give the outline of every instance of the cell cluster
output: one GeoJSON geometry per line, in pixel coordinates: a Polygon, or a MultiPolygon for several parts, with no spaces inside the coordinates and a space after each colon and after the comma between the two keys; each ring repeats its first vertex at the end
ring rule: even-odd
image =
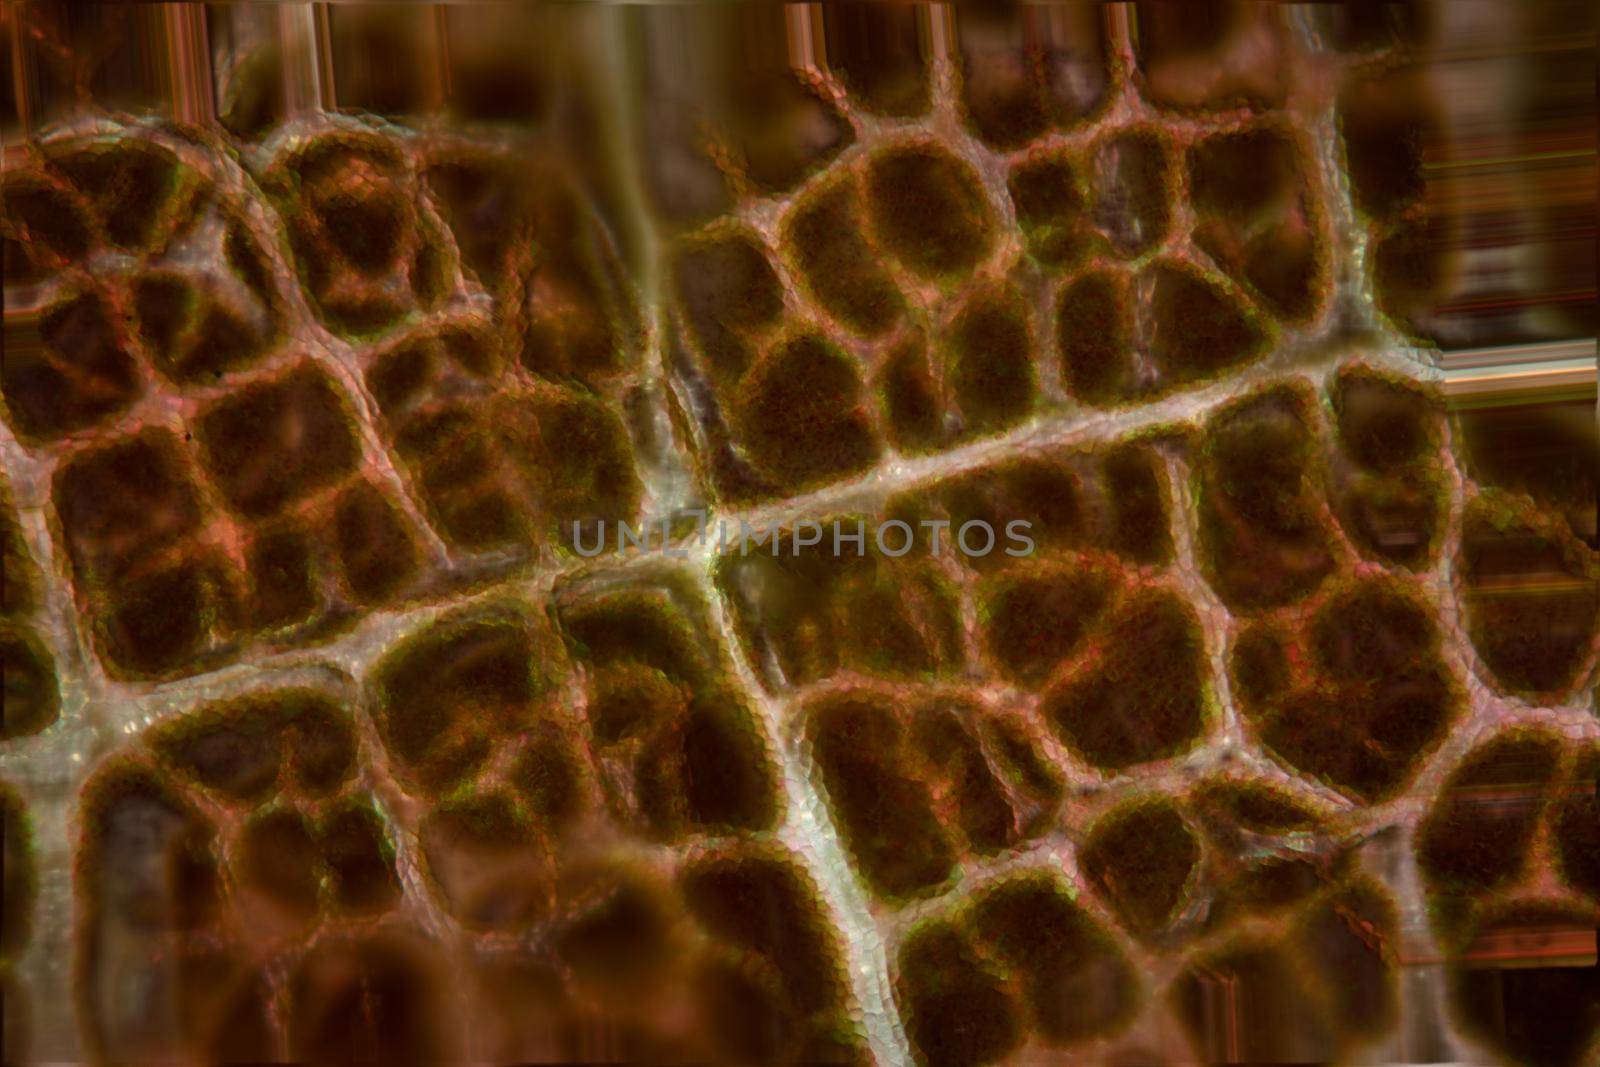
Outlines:
{"type": "MultiPolygon", "coordinates": [[[[220,65],[215,124],[108,106],[7,149],[0,193],[6,312],[0,365],[4,884],[0,953],[7,1063],[45,1047],[100,1062],[1095,1063],[1362,1062],[1410,1055],[1417,990],[1438,993],[1437,1057],[1576,1066],[1600,1049],[1592,933],[1600,906],[1595,685],[1600,606],[1593,409],[1585,402],[1515,411],[1448,400],[1422,346],[1467,344],[1491,302],[1458,305],[1461,234],[1430,154],[1451,132],[1413,52],[1439,29],[1433,5],[1132,4],[673,8],[573,9],[335,7],[315,14],[323,64],[308,77],[297,40],[237,12],[238,54],[220,65]],[[58,955],[73,995],[51,1015],[44,990],[58,955]],[[72,1018],[76,1044],[32,1023],[72,1018]],[[695,519],[742,534],[712,545],[695,519]]],[[[30,42],[66,31],[42,14],[30,42]]]]}

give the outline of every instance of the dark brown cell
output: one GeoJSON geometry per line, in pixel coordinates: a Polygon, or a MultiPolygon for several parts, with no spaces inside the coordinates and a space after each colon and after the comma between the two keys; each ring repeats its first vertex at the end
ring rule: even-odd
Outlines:
{"type": "Polygon", "coordinates": [[[1552,825],[1558,870],[1568,885],[1591,898],[1600,900],[1600,751],[1591,747],[1574,761],[1563,791],[1552,815],[1552,825]]]}
{"type": "MultiPolygon", "coordinates": [[[[601,521],[612,527],[635,518],[641,492],[626,431],[615,414],[596,398],[577,390],[548,386],[532,392],[511,392],[480,403],[450,398],[407,415],[402,408],[390,416],[399,423],[395,447],[413,472],[437,522],[451,542],[468,549],[485,549],[547,539],[564,548],[573,545],[575,527],[584,532],[585,544],[598,543],[601,521]]],[[[378,365],[381,387],[399,406],[408,402],[403,395],[428,390],[448,396],[478,385],[445,381],[432,388],[416,383],[428,371],[421,361],[432,346],[406,346],[390,354],[389,360],[378,365]]]]}
{"type": "Polygon", "coordinates": [[[583,988],[604,1001],[636,998],[673,964],[681,935],[676,926],[676,902],[669,897],[669,887],[646,877],[621,873],[608,885],[595,886],[591,899],[555,935],[554,950],[583,988]]]}
{"type": "MultiPolygon", "coordinates": [[[[544,268],[535,270],[526,284],[519,361],[530,371],[548,380],[598,382],[630,368],[636,358],[629,323],[616,293],[601,275],[599,266],[579,259],[582,247],[575,238],[573,247],[556,250],[541,248],[537,254],[544,268]]],[[[569,200],[567,210],[577,214],[579,205],[569,200]]]]}
{"type": "Polygon", "coordinates": [[[411,310],[435,307],[446,294],[454,267],[433,218],[419,210],[420,189],[395,144],[377,132],[340,130],[326,132],[274,162],[262,182],[284,218],[298,274],[319,316],[333,331],[354,339],[387,330],[411,310]]]}
{"type": "Polygon", "coordinates": [[[981,855],[992,854],[1019,840],[1019,823],[1005,788],[988,759],[973,728],[982,716],[981,707],[963,699],[934,697],[914,708],[910,724],[910,740],[934,784],[934,794],[943,798],[951,810],[948,819],[964,835],[970,851],[981,855]]]}
{"type": "Polygon", "coordinates": [[[1522,872],[1556,772],[1561,746],[1554,736],[1536,733],[1509,733],[1475,748],[1445,783],[1417,835],[1417,861],[1433,892],[1457,894],[1490,892],[1515,879],[1522,872]]]}
{"type": "Polygon", "coordinates": [[[1264,704],[1243,708],[1268,748],[1299,770],[1364,800],[1388,797],[1411,777],[1423,757],[1439,743],[1455,715],[1460,698],[1456,685],[1440,659],[1436,627],[1426,611],[1405,588],[1370,579],[1338,593],[1320,608],[1296,657],[1310,656],[1316,675],[1302,687],[1269,697],[1264,704]]]}
{"type": "Polygon", "coordinates": [[[942,883],[952,873],[958,847],[935,808],[927,784],[907,772],[908,740],[899,709],[881,694],[844,692],[819,701],[808,711],[808,734],[820,776],[844,840],[862,874],[878,894],[893,898],[924,892],[942,883]]]}
{"type": "Polygon", "coordinates": [[[1581,944],[1592,938],[1596,920],[1592,910],[1537,903],[1511,907],[1485,920],[1449,974],[1450,1003],[1457,1021],[1469,1034],[1509,1060],[1539,1067],[1575,1067],[1584,1062],[1600,1029],[1600,972],[1581,950],[1563,949],[1564,945],[1581,944]]]}
{"type": "Polygon", "coordinates": [[[1408,216],[1391,231],[1373,241],[1369,257],[1375,299],[1379,309],[1392,318],[1400,332],[1427,340],[1432,340],[1433,318],[1455,271],[1453,244],[1447,223],[1431,216],[1416,220],[1408,216]]]}
{"type": "Polygon", "coordinates": [[[1121,770],[1133,765],[1176,755],[1191,746],[1205,728],[1204,651],[1199,626],[1191,608],[1171,592],[1152,591],[1135,594],[1117,607],[1096,657],[1081,669],[1053,684],[1043,697],[1041,712],[1076,755],[1104,770],[1121,770]]]}
{"type": "Polygon", "coordinates": [[[552,721],[541,723],[527,740],[526,746],[510,771],[510,781],[526,802],[531,815],[551,833],[561,834],[581,815],[587,804],[587,784],[582,758],[573,742],[552,721]]]}
{"type": "Polygon", "coordinates": [[[756,236],[734,230],[688,244],[678,252],[673,274],[687,323],[715,380],[736,381],[755,360],[759,334],[777,324],[783,312],[783,293],[777,275],[756,236]]]}
{"type": "Polygon", "coordinates": [[[914,5],[881,5],[845,2],[822,10],[823,29],[828,67],[846,86],[852,97],[870,112],[887,116],[910,117],[925,113],[931,100],[929,84],[932,62],[920,20],[921,10],[914,5]]]}
{"type": "Polygon", "coordinates": [[[1000,1060],[1023,1041],[1025,1024],[1021,1008],[1010,992],[999,967],[984,960],[969,941],[951,924],[943,920],[922,924],[902,943],[897,960],[897,998],[914,1053],[926,1067],[971,1067],[1000,1060]]]}
{"type": "Polygon", "coordinates": [[[334,697],[314,689],[283,689],[215,702],[155,729],[149,740],[153,749],[177,769],[232,803],[257,803],[286,786],[313,798],[334,791],[354,774],[356,741],[349,715],[334,697]]]}
{"type": "Polygon", "coordinates": [[[1036,386],[1035,359],[1029,309],[1020,292],[1010,286],[984,288],[970,298],[953,319],[946,340],[947,377],[953,398],[960,407],[965,433],[979,435],[1000,432],[1024,420],[1034,407],[1036,386]]]}
{"type": "Polygon", "coordinates": [[[116,142],[94,142],[70,146],[54,155],[50,163],[83,191],[109,240],[126,251],[135,252],[154,247],[186,221],[175,214],[193,193],[199,177],[162,146],[127,138],[116,142]]]}
{"type": "Polygon", "coordinates": [[[536,517],[548,538],[563,549],[573,547],[576,529],[591,531],[601,524],[612,529],[637,517],[644,491],[636,469],[632,446],[620,417],[593,395],[575,390],[554,388],[538,393],[525,408],[491,413],[496,417],[521,420],[501,440],[501,447],[519,463],[525,479],[532,480],[538,507],[536,517]]]}
{"type": "Polygon", "coordinates": [[[1353,81],[1340,95],[1338,109],[1346,164],[1356,208],[1375,220],[1390,220],[1424,195],[1423,157],[1427,145],[1439,135],[1439,118],[1418,68],[1403,67],[1353,81]]]}
{"type": "Polygon", "coordinates": [[[1029,157],[1011,169],[1008,190],[1030,253],[1040,263],[1058,269],[1071,268],[1097,248],[1098,236],[1088,223],[1088,198],[1080,168],[1067,153],[1029,157]]]}
{"type": "Polygon", "coordinates": [[[394,864],[394,848],[376,811],[361,802],[347,802],[323,816],[316,829],[316,838],[328,873],[330,898],[333,908],[345,915],[365,916],[387,912],[400,902],[400,887],[394,864]]]}
{"type": "Polygon", "coordinates": [[[1093,214],[1095,223],[1118,255],[1129,258],[1145,254],[1163,241],[1171,225],[1171,204],[1176,188],[1176,170],[1161,135],[1153,129],[1136,129],[1116,134],[1099,145],[1092,164],[1095,195],[1093,214]]]}
{"type": "Polygon", "coordinates": [[[149,740],[153,749],[177,769],[228,800],[236,803],[262,800],[278,788],[283,757],[280,739],[282,712],[280,705],[269,699],[251,697],[215,705],[156,728],[149,740]]]}
{"type": "Polygon", "coordinates": [[[276,808],[254,815],[242,828],[237,846],[234,869],[243,888],[260,894],[279,910],[287,921],[299,926],[311,921],[317,914],[322,873],[320,851],[312,833],[312,826],[303,814],[291,808],[276,808]]]}
{"type": "Polygon", "coordinates": [[[802,283],[820,306],[857,334],[867,337],[878,336],[892,327],[902,314],[904,301],[865,235],[854,179],[847,179],[807,195],[785,218],[781,239],[796,263],[802,283]]]}
{"type": "Polygon", "coordinates": [[[1236,691],[1244,704],[1252,706],[1264,704],[1288,691],[1292,683],[1291,670],[1284,636],[1267,623],[1254,623],[1241,632],[1234,645],[1231,662],[1231,678],[1236,691]]]}
{"type": "Polygon", "coordinates": [[[1246,240],[1234,255],[1225,259],[1235,277],[1253,291],[1268,310],[1286,322],[1296,323],[1308,320],[1317,309],[1327,268],[1321,238],[1308,221],[1292,217],[1279,226],[1261,232],[1246,240]]]}
{"type": "Polygon", "coordinates": [[[256,962],[243,949],[202,949],[187,956],[178,967],[177,1013],[184,1022],[186,1052],[202,1062],[225,1064],[264,1062],[278,1055],[278,1036],[272,1017],[272,998],[267,979],[256,962]]]}
{"type": "Polygon", "coordinates": [[[431,165],[424,173],[424,181],[447,226],[451,229],[465,264],[491,293],[498,293],[514,266],[513,258],[531,223],[530,199],[534,186],[529,180],[529,168],[519,166],[511,156],[485,155],[443,159],[431,165]]]}
{"type": "Polygon", "coordinates": [[[1187,153],[1191,199],[1196,210],[1219,218],[1236,227],[1247,229],[1263,221],[1271,221],[1299,192],[1299,178],[1294,143],[1284,131],[1273,127],[1256,127],[1218,134],[1197,142],[1187,153]]]}
{"type": "Polygon", "coordinates": [[[763,732],[743,695],[735,689],[710,631],[697,593],[670,582],[589,596],[578,592],[559,610],[565,636],[574,658],[583,664],[590,679],[588,715],[601,745],[629,745],[617,752],[628,764],[632,788],[615,779],[610,785],[620,804],[635,815],[648,837],[672,841],[692,834],[768,828],[779,816],[775,771],[763,732]]]}
{"type": "Polygon", "coordinates": [[[1154,334],[1150,341],[1150,356],[1167,381],[1175,384],[1195,381],[1234,369],[1263,355],[1270,337],[1265,328],[1236,298],[1189,268],[1166,262],[1152,268],[1153,281],[1151,312],[1154,334]]]}
{"type": "Polygon", "coordinates": [[[1001,150],[1016,149],[1052,129],[1071,129],[1091,117],[1105,100],[1110,77],[1109,50],[1102,20],[1094,8],[1063,8],[1045,17],[1022,3],[973,6],[957,13],[955,20],[961,63],[961,105],[969,125],[988,146],[1001,150]]]}
{"type": "MultiPolygon", "coordinates": [[[[1092,539],[1083,488],[1074,470],[1054,455],[1027,454],[936,483],[929,491],[914,491],[894,501],[897,508],[906,513],[904,521],[935,522],[947,518],[950,526],[939,534],[938,555],[959,554],[960,561],[983,574],[1007,567],[1020,554],[1079,546],[1092,539]],[[970,538],[971,552],[961,549],[960,530],[971,522],[987,523],[997,536],[993,549],[984,555],[970,554],[983,549],[983,538],[975,532],[970,538]],[[1016,540],[1019,533],[1034,543],[1031,550],[1016,540]],[[1008,529],[1019,521],[1027,526],[1008,529]]],[[[934,534],[929,528],[921,535],[931,551],[934,534]]]]}
{"type": "Polygon", "coordinates": [[[1328,600],[1316,614],[1310,631],[1311,645],[1318,667],[1333,681],[1344,682],[1392,677],[1415,666],[1418,657],[1434,651],[1437,646],[1436,627],[1426,606],[1374,581],[1365,582],[1328,600]]]}
{"type": "Polygon", "coordinates": [[[741,950],[754,953],[772,967],[781,982],[783,995],[802,1016],[839,1008],[847,997],[847,982],[840,963],[838,939],[828,923],[820,896],[806,875],[785,855],[753,849],[717,851],[697,858],[679,873],[679,884],[689,911],[713,936],[741,950]]]}
{"type": "Polygon", "coordinates": [[[118,587],[114,603],[108,604],[103,618],[96,620],[96,642],[103,659],[114,673],[128,677],[151,677],[171,674],[184,668],[205,652],[218,617],[217,608],[226,595],[220,586],[221,574],[214,559],[179,563],[161,571],[130,578],[118,587]]]}
{"type": "Polygon", "coordinates": [[[366,373],[366,385],[386,418],[399,421],[418,407],[443,374],[442,364],[446,358],[436,335],[409,339],[381,354],[373,361],[366,373]]]}
{"type": "Polygon", "coordinates": [[[1310,830],[1318,826],[1319,814],[1315,808],[1302,799],[1282,788],[1265,782],[1230,778],[1214,778],[1200,785],[1191,797],[1201,817],[1219,817],[1252,833],[1274,835],[1310,830]]]}
{"type": "Polygon", "coordinates": [[[1443,481],[1433,470],[1425,469],[1384,477],[1358,474],[1329,489],[1338,519],[1355,546],[1366,556],[1415,568],[1427,565],[1435,552],[1442,529],[1446,502],[1443,481]]]}
{"type": "Polygon", "coordinates": [[[165,430],[150,430],[98,449],[77,453],[55,472],[52,499],[74,568],[74,580],[80,587],[104,580],[116,581],[149,565],[152,559],[198,528],[201,514],[197,491],[175,437],[165,430]]]}
{"type": "Polygon", "coordinates": [[[410,220],[409,211],[397,192],[375,182],[364,182],[355,177],[356,167],[338,182],[329,181],[315,188],[309,205],[318,217],[321,231],[356,272],[371,278],[391,267],[402,254],[410,220]]]}
{"type": "Polygon", "coordinates": [[[1196,144],[1188,153],[1191,190],[1200,219],[1195,232],[1197,244],[1238,281],[1252,289],[1271,311],[1285,319],[1304,320],[1315,308],[1323,269],[1321,241],[1303,178],[1304,155],[1291,133],[1270,124],[1215,135],[1196,144]]]}
{"type": "Polygon", "coordinates": [[[1288,852],[1254,859],[1244,865],[1230,864],[1231,869],[1218,888],[1206,914],[1206,930],[1226,929],[1237,921],[1253,916],[1282,916],[1287,910],[1304,904],[1329,885],[1330,881],[1343,873],[1342,860],[1308,856],[1288,852]]]}
{"type": "Polygon", "coordinates": [[[876,379],[885,414],[885,432],[891,443],[902,452],[918,453],[932,450],[945,440],[945,387],[934,375],[929,360],[926,337],[917,330],[895,346],[886,357],[876,379]]]}
{"type": "Polygon", "coordinates": [[[671,590],[632,589],[579,601],[560,612],[565,634],[574,656],[591,665],[591,669],[649,667],[682,684],[697,685],[709,675],[710,662],[703,627],[696,627],[685,608],[673,599],[671,590]]]}
{"type": "Polygon", "coordinates": [[[1101,466],[1106,495],[1110,508],[1110,547],[1125,558],[1142,565],[1160,565],[1171,561],[1173,550],[1161,461],[1154,451],[1137,443],[1126,443],[1117,446],[1104,456],[1101,466]]]}
{"type": "Polygon", "coordinates": [[[823,522],[820,542],[792,553],[797,528],[779,530],[782,556],[751,542],[747,552],[724,554],[717,566],[717,583],[734,602],[739,637],[759,663],[771,655],[778,672],[767,676],[768,687],[805,685],[847,670],[906,679],[946,674],[957,665],[961,652],[961,634],[954,591],[938,572],[907,559],[898,562],[874,551],[874,533],[863,518],[839,517],[841,535],[851,535],[860,521],[865,544],[862,555],[841,536],[838,553],[834,551],[832,519],[823,522]]]}
{"type": "Polygon", "coordinates": [[[314,797],[332,793],[356,773],[356,736],[349,712],[330,696],[308,690],[291,690],[278,696],[284,718],[282,738],[289,784],[306,795],[314,797]]]}
{"type": "Polygon", "coordinates": [[[1481,497],[1470,506],[1463,530],[1459,562],[1471,641],[1500,688],[1515,693],[1559,693],[1572,685],[1588,653],[1600,613],[1600,588],[1580,547],[1543,534],[1502,497],[1481,497]]]}
{"type": "Polygon", "coordinates": [[[1080,853],[1080,862],[1089,880],[1131,932],[1144,936],[1155,935],[1175,918],[1190,879],[1200,860],[1200,844],[1174,805],[1162,798],[1144,803],[1138,803],[1102,818],[1093,828],[1080,853]]]}
{"type": "Polygon", "coordinates": [[[373,604],[389,600],[413,578],[420,566],[419,551],[399,507],[371,482],[360,480],[342,493],[333,506],[333,538],[344,586],[351,598],[361,605],[373,604]]]}
{"type": "Polygon", "coordinates": [[[698,691],[681,719],[657,729],[642,745],[633,763],[640,811],[652,835],[673,841],[694,832],[727,832],[770,828],[779,815],[774,773],[761,731],[743,700],[731,690],[705,686],[698,691]]]}
{"type": "Polygon", "coordinates": [[[0,476],[0,618],[24,618],[37,607],[39,596],[39,572],[29,553],[9,485],[4,478],[0,476]]]}
{"type": "Polygon", "coordinates": [[[635,360],[634,314],[617,282],[618,269],[610,239],[568,180],[535,154],[520,152],[443,150],[426,168],[423,180],[460,247],[464,264],[499,303],[497,314],[510,337],[509,352],[531,372],[549,380],[599,382],[629,368],[635,360]]]}
{"type": "Polygon", "coordinates": [[[424,939],[396,930],[381,930],[322,940],[296,965],[288,983],[287,1023],[289,1058],[303,1062],[388,1063],[440,1062],[456,1056],[452,1022],[441,1006],[448,1002],[448,988],[444,962],[424,939]]]}
{"type": "Polygon", "coordinates": [[[919,142],[888,149],[873,158],[867,167],[865,183],[867,210],[880,243],[909,271],[926,279],[947,280],[964,276],[988,254],[993,237],[994,216],[975,171],[965,162],[932,142],[919,142]]]}
{"type": "Polygon", "coordinates": [[[106,299],[92,289],[63,296],[37,315],[8,315],[4,328],[5,359],[0,362],[0,393],[4,398],[8,421],[21,437],[50,440],[100,423],[130,405],[142,390],[139,373],[130,351],[125,323],[106,299]]]}
{"type": "Polygon", "coordinates": [[[1133,365],[1133,313],[1129,281],[1123,275],[1096,270],[1067,283],[1058,291],[1056,305],[1056,339],[1061,355],[1062,384],[1071,395],[1088,403],[1102,405],[1125,400],[1142,389],[1133,365]]]}
{"type": "Polygon", "coordinates": [[[418,837],[430,877],[451,914],[470,930],[510,933],[521,931],[546,915],[552,900],[552,874],[548,857],[539,845],[530,821],[507,794],[488,794],[450,801],[425,817],[418,837]]]}
{"type": "Polygon", "coordinates": [[[1107,576],[1094,570],[1043,566],[1036,568],[1007,570],[986,581],[980,594],[980,614],[990,655],[1012,679],[1035,688],[1044,684],[1058,667],[1080,648],[1112,598],[1113,588],[1107,576]]]}
{"type": "Polygon", "coordinates": [[[741,384],[733,415],[738,437],[757,466],[783,486],[792,490],[813,486],[866,470],[877,460],[880,451],[859,373],[850,358],[821,334],[807,332],[777,343],[750,371],[741,384]]]}
{"type": "Polygon", "coordinates": [[[540,659],[529,626],[514,615],[454,618],[404,642],[382,660],[375,675],[379,735],[404,774],[427,792],[443,792],[480,767],[489,755],[495,738],[515,733],[533,722],[535,702],[545,681],[538,676],[540,659]]]}
{"type": "Polygon", "coordinates": [[[1354,467],[1335,461],[1330,475],[1330,496],[1342,525],[1364,552],[1407,565],[1420,565],[1428,560],[1443,524],[1444,488],[1433,453],[1440,435],[1435,400],[1418,388],[1357,365],[1341,371],[1332,392],[1342,451],[1354,467]]]}
{"type": "MultiPolygon", "coordinates": [[[[214,281],[197,279],[181,271],[152,271],[140,277],[134,286],[133,303],[140,335],[157,369],[170,380],[178,384],[208,383],[258,360],[275,338],[276,323],[257,309],[242,311],[223,300],[214,281]]],[[[235,240],[249,240],[247,231],[237,228],[230,232],[247,236],[235,240]]]]}
{"type": "Polygon", "coordinates": [[[1463,410],[1456,415],[1470,471],[1479,484],[1527,494],[1541,509],[1553,510],[1565,518],[1574,535],[1593,546],[1598,544],[1596,530],[1596,501],[1600,496],[1600,437],[1592,404],[1577,401],[1463,410]]]}
{"type": "Polygon", "coordinates": [[[321,608],[323,600],[314,566],[311,540],[305,530],[292,524],[258,533],[252,540],[247,551],[246,564],[250,579],[249,619],[260,629],[271,629],[305,621],[321,608]]]}
{"type": "Polygon", "coordinates": [[[207,469],[235,510],[251,519],[268,515],[339,480],[353,469],[361,456],[350,407],[332,380],[318,368],[305,363],[281,379],[246,387],[206,409],[198,418],[197,431],[207,469]]]}
{"type": "Polygon", "coordinates": [[[86,206],[71,190],[46,180],[41,174],[8,174],[0,189],[0,201],[5,212],[0,224],[4,233],[6,249],[6,284],[32,284],[70,263],[82,261],[88,254],[94,241],[86,206]]]}
{"type": "Polygon", "coordinates": [[[587,708],[590,727],[597,741],[603,744],[613,744],[631,735],[647,732],[662,723],[674,721],[683,714],[690,694],[684,686],[655,668],[641,664],[622,664],[597,671],[592,682],[587,708]]]}
{"type": "Polygon", "coordinates": [[[1327,28],[1332,41],[1340,51],[1353,52],[1427,43],[1431,36],[1436,16],[1434,10],[1417,3],[1395,3],[1390,0],[1353,0],[1347,3],[1319,10],[1316,14],[1327,28]]]}
{"type": "Polygon", "coordinates": [[[1184,8],[1169,9],[1158,3],[1137,4],[1135,14],[1142,54],[1159,59],[1169,57],[1214,56],[1240,28],[1243,4],[1231,3],[1205,13],[1184,8]]]}
{"type": "Polygon", "coordinates": [[[1053,874],[1032,871],[980,889],[968,913],[967,924],[972,938],[1013,974],[1033,1032],[1047,1045],[1068,1047],[1114,1035],[1131,1023],[1142,998],[1139,982],[1128,959],[1108,934],[1073,899],[1066,886],[1053,874]]]}
{"type": "Polygon", "coordinates": [[[9,741],[39,733],[53,724],[60,715],[60,693],[53,658],[40,639],[30,629],[4,622],[0,627],[0,711],[0,740],[9,741]]]}
{"type": "Polygon", "coordinates": [[[1247,611],[1289,603],[1313,591],[1334,568],[1327,532],[1319,520],[1319,507],[1310,492],[1310,472],[1316,446],[1311,398],[1290,387],[1277,387],[1231,403],[1209,419],[1202,460],[1200,527],[1202,558],[1212,585],[1230,608],[1247,611]]]}

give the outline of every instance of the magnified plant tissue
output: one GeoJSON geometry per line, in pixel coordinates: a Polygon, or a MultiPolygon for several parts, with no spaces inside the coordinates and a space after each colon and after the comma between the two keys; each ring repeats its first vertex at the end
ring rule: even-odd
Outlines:
{"type": "Polygon", "coordinates": [[[1599,544],[1595,527],[1593,10],[1584,5],[1141,4],[1049,6],[5,6],[3,478],[3,1060],[8,1063],[452,1062],[1229,1063],[1595,1063],[1600,1055],[1599,544]],[[1480,402],[1451,383],[1452,354],[1589,336],[1584,388],[1535,407],[1480,402]],[[1024,529],[1030,552],[943,551],[936,538],[1024,529]],[[701,536],[718,521],[758,523],[770,538],[745,551],[701,536]],[[1488,95],[1514,109],[1510,136],[1474,111],[1488,95]],[[858,524],[904,537],[805,538],[858,524]]]}

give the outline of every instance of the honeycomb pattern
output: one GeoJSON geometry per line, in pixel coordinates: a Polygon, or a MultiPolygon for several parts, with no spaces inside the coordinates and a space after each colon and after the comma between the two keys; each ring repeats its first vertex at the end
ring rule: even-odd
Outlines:
{"type": "MultiPolygon", "coordinates": [[[[1220,118],[1174,130],[1127,96],[1115,110],[1108,105],[1127,68],[1092,18],[1063,14],[1049,25],[976,12],[959,24],[960,55],[972,68],[962,82],[959,112],[971,136],[950,144],[896,128],[858,137],[839,159],[782,204],[776,225],[739,210],[680,237],[671,268],[685,355],[680,371],[695,398],[703,465],[715,494],[733,504],[787,495],[867,473],[900,454],[936,452],[1014,429],[1052,410],[1143,401],[1229,374],[1264,357],[1280,323],[1305,326],[1324,310],[1329,283],[1327,223],[1307,141],[1281,114],[1239,121],[1220,118]],[[1023,239],[1021,251],[1000,230],[1011,218],[1023,239]],[[1174,206],[1186,188],[1194,211],[1174,206]]],[[[818,165],[840,151],[818,141],[818,165]]]]}
{"type": "MultiPolygon", "coordinates": [[[[1421,148],[1446,130],[1413,52],[1433,17],[1407,6],[1125,5],[674,9],[593,10],[337,7],[317,14],[318,70],[290,21],[208,12],[237,55],[216,69],[215,117],[114,102],[7,148],[0,192],[6,314],[0,397],[5,903],[0,943],[5,1062],[738,1062],[919,1064],[1420,1061],[1583,1065],[1600,1051],[1592,930],[1600,914],[1600,720],[1594,711],[1600,623],[1591,408],[1552,420],[1448,405],[1427,347],[1464,344],[1453,228],[1421,148]],[[628,61],[616,73],[595,57],[614,36],[628,61]]],[[[28,40],[60,44],[71,27],[38,13],[28,40]]]]}

